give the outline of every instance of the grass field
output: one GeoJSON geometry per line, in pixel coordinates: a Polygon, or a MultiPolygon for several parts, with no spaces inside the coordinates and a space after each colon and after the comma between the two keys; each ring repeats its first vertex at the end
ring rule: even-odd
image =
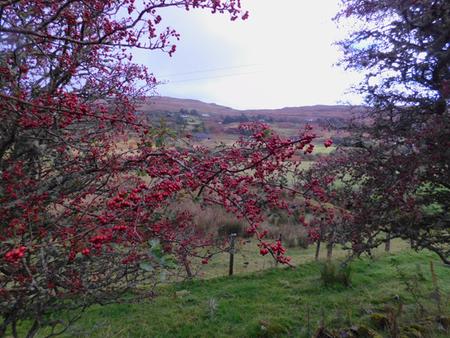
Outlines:
{"type": "Polygon", "coordinates": [[[374,260],[364,259],[355,261],[352,265],[352,283],[350,288],[339,285],[325,287],[320,280],[321,264],[314,262],[300,264],[296,269],[280,268],[229,277],[222,277],[174,284],[160,288],[158,297],[134,303],[90,307],[82,319],[67,331],[64,337],[310,337],[321,324],[330,329],[334,328],[351,327],[378,332],[378,337],[389,337],[378,325],[374,318],[388,318],[388,311],[402,307],[395,319],[402,331],[402,337],[440,337],[448,337],[448,332],[440,331],[438,325],[433,325],[436,314],[445,312],[449,316],[450,273],[449,268],[442,265],[433,254],[427,252],[417,253],[404,249],[401,253],[376,256],[374,260]],[[435,263],[435,284],[430,271],[430,260],[435,263]],[[419,304],[424,308],[424,312],[418,313],[419,304]],[[408,290],[407,285],[417,285],[408,290]],[[440,290],[436,294],[436,284],[440,290]]]}
{"type": "MultiPolygon", "coordinates": [[[[234,268],[235,274],[247,274],[251,272],[256,272],[275,267],[275,262],[269,257],[265,256],[261,256],[255,240],[251,240],[249,244],[242,240],[237,240],[236,253],[234,257],[234,268]]],[[[224,276],[228,274],[229,253],[222,253],[215,256],[210,260],[208,265],[197,264],[196,268],[199,278],[205,279],[224,276]]],[[[314,261],[315,251],[315,245],[311,245],[306,249],[298,247],[287,249],[287,255],[291,257],[293,265],[297,266],[314,261]]],[[[393,240],[391,244],[391,253],[397,253],[405,249],[409,246],[405,241],[399,240],[393,240]]],[[[333,259],[343,259],[348,255],[348,251],[344,250],[339,246],[336,246],[333,251],[333,259]]],[[[374,250],[374,255],[380,255],[384,253],[384,248],[380,247],[374,250]]],[[[324,259],[326,254],[325,249],[325,244],[323,244],[320,254],[320,259],[324,259]]],[[[284,267],[278,266],[282,269],[284,267]]]]}

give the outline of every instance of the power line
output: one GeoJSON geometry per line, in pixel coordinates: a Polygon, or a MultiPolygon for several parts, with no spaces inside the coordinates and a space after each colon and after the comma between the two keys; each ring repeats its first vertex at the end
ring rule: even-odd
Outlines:
{"type": "Polygon", "coordinates": [[[252,67],[259,66],[258,64],[246,64],[248,65],[228,66],[229,67],[212,68],[200,70],[186,72],[180,73],[168,74],[164,75],[160,75],[161,78],[168,77],[174,77],[186,75],[201,73],[205,73],[219,71],[224,70],[235,69],[252,67]]]}
{"type": "Polygon", "coordinates": [[[202,80],[213,79],[229,77],[237,76],[248,75],[258,73],[260,73],[260,71],[253,71],[255,72],[250,72],[240,73],[230,74],[214,76],[204,77],[188,79],[178,80],[172,81],[168,80],[167,82],[160,83],[163,84],[179,83],[186,82],[190,82],[202,80]]]}

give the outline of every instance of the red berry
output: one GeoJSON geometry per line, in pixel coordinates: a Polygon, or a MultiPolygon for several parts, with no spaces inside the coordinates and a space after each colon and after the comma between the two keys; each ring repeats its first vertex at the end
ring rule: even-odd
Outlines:
{"type": "Polygon", "coordinates": [[[260,249],[260,254],[264,256],[265,255],[269,253],[269,250],[267,248],[264,248],[260,249]]]}
{"type": "Polygon", "coordinates": [[[324,146],[328,148],[329,147],[333,144],[333,141],[331,139],[327,139],[324,143],[324,146]]]}

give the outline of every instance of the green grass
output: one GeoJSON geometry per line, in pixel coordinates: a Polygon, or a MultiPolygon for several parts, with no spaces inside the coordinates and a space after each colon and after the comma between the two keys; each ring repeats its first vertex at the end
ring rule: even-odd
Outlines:
{"type": "MultiPolygon", "coordinates": [[[[417,253],[406,250],[394,255],[381,255],[373,260],[365,259],[355,261],[352,265],[352,285],[349,289],[342,286],[324,287],[320,280],[320,264],[313,262],[302,264],[294,269],[274,269],[243,275],[185,282],[167,286],[159,290],[159,296],[152,300],[143,300],[139,303],[91,307],[77,323],[67,332],[66,337],[285,337],[308,337],[308,326],[311,333],[319,326],[321,321],[329,328],[364,324],[371,326],[369,318],[372,313],[382,312],[387,304],[395,304],[399,298],[404,305],[400,319],[402,323],[418,323],[413,317],[415,307],[412,295],[405,290],[405,284],[400,281],[400,276],[393,264],[395,262],[406,275],[419,274],[422,278],[420,284],[421,296],[420,300],[425,306],[428,315],[436,313],[436,302],[432,300],[433,281],[430,275],[429,262],[434,261],[436,273],[442,295],[448,295],[442,299],[447,316],[449,311],[450,277],[449,268],[442,265],[433,254],[427,252],[417,253]]],[[[436,331],[429,337],[446,337],[445,333],[436,331]]]]}
{"type": "MultiPolygon", "coordinates": [[[[246,274],[265,270],[275,267],[275,262],[269,257],[260,255],[259,250],[254,239],[247,241],[238,238],[236,247],[237,251],[234,258],[234,268],[235,274],[246,274]]],[[[208,265],[203,265],[196,261],[194,270],[198,271],[198,277],[204,279],[224,276],[228,275],[229,253],[222,253],[215,256],[210,260],[208,265]]],[[[298,247],[292,248],[287,248],[286,255],[291,257],[293,265],[297,266],[305,263],[314,261],[316,246],[313,244],[306,249],[298,247]]],[[[391,253],[399,252],[409,247],[408,243],[402,240],[395,239],[391,241],[391,253]]],[[[333,250],[333,259],[343,259],[348,255],[348,251],[342,249],[338,244],[333,250]]],[[[325,259],[326,253],[325,243],[322,243],[319,259],[325,259]]],[[[384,253],[384,247],[379,247],[374,250],[374,254],[379,255],[384,253]]],[[[283,268],[281,265],[277,268],[283,268]]]]}
{"type": "Polygon", "coordinates": [[[323,144],[323,142],[315,142],[314,145],[314,149],[313,154],[325,154],[327,155],[333,152],[336,148],[335,146],[325,147],[323,144]]]}

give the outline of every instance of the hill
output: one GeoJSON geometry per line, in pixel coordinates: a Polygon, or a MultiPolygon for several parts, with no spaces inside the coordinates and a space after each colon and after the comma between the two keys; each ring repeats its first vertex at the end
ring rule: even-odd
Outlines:
{"type": "Polygon", "coordinates": [[[240,110],[229,107],[219,105],[212,103],[206,103],[198,100],[174,98],[161,96],[156,97],[147,98],[140,108],[143,113],[174,112],[178,112],[181,110],[185,110],[189,111],[194,110],[199,113],[209,115],[212,117],[234,116],[244,114],[250,116],[262,115],[274,117],[295,118],[299,118],[307,120],[314,120],[324,118],[350,118],[353,113],[360,113],[364,108],[360,106],[334,105],[320,105],[296,107],[286,107],[278,109],[256,109],[240,110]]]}
{"type": "Polygon", "coordinates": [[[182,109],[189,110],[195,110],[200,113],[206,113],[224,115],[230,115],[241,114],[241,112],[232,108],[218,105],[213,103],[206,103],[198,100],[188,99],[184,99],[160,96],[154,96],[156,97],[147,98],[144,104],[141,105],[140,110],[147,113],[158,112],[177,112],[182,109]]]}

